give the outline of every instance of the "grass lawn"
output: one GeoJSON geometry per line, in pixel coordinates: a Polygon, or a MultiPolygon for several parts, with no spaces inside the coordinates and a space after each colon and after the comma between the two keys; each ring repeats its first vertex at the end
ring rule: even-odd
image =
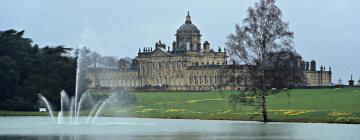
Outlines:
{"type": "MultiPolygon", "coordinates": [[[[250,106],[239,105],[235,107],[230,106],[228,102],[231,91],[223,92],[221,95],[219,91],[212,91],[208,92],[137,92],[133,93],[137,96],[137,103],[131,106],[122,108],[116,107],[106,108],[103,113],[104,116],[119,116],[142,117],[158,118],[189,119],[209,119],[232,120],[261,120],[260,110],[250,106]]],[[[299,89],[289,90],[290,94],[290,98],[284,93],[268,97],[268,104],[269,116],[272,121],[297,122],[325,122],[348,123],[360,123],[360,88],[333,88],[331,89],[299,89]]],[[[0,115],[16,115],[16,112],[10,112],[0,111],[0,115]]],[[[18,115],[23,113],[19,112],[18,115]]],[[[29,114],[33,113],[25,113],[29,114]]]]}
{"type": "MultiPolygon", "coordinates": [[[[228,97],[231,93],[230,90],[220,95],[219,91],[212,91],[210,92],[160,92],[158,93],[142,92],[135,93],[137,97],[137,103],[133,106],[126,108],[111,109],[111,112],[107,111],[104,115],[124,115],[140,117],[169,118],[205,119],[247,120],[261,120],[260,110],[249,106],[239,105],[234,108],[228,104],[228,97]]],[[[268,104],[269,116],[272,121],[284,121],[307,122],[326,122],[349,123],[360,123],[360,88],[334,88],[332,89],[298,89],[290,90],[290,99],[285,93],[268,97],[268,104]]]]}

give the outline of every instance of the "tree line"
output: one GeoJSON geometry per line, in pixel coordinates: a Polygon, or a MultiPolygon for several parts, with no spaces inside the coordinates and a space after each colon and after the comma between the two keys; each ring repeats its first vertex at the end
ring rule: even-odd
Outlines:
{"type": "Polygon", "coordinates": [[[32,45],[32,39],[24,37],[24,31],[18,31],[11,29],[12,30],[1,31],[0,34],[0,110],[33,110],[37,109],[38,95],[40,93],[47,97],[52,103],[58,103],[59,98],[58,94],[62,89],[66,91],[73,96],[75,87],[76,57],[68,55],[73,49],[62,46],[46,46],[41,48],[36,44],[32,45]]]}
{"type": "Polygon", "coordinates": [[[30,111],[38,109],[38,94],[41,94],[47,98],[52,104],[55,110],[60,106],[60,91],[64,90],[71,96],[75,95],[77,58],[81,49],[83,60],[81,66],[85,71],[79,76],[83,82],[79,85],[80,89],[80,92],[85,92],[89,80],[86,79],[86,72],[88,67],[114,68],[118,68],[118,58],[110,56],[102,56],[98,53],[90,50],[91,49],[85,47],[80,49],[67,48],[63,46],[47,46],[41,47],[33,42],[30,38],[24,37],[24,31],[17,31],[12,29],[4,31],[0,31],[0,110],[13,110],[30,111]]]}

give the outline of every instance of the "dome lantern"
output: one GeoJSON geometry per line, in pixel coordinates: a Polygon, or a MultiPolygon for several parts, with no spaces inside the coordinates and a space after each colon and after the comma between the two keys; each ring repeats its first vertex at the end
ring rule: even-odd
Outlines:
{"type": "Polygon", "coordinates": [[[187,14],[185,24],[192,24],[191,19],[191,17],[188,10],[187,14]]]}
{"type": "Polygon", "coordinates": [[[200,33],[200,31],[193,23],[192,25],[191,17],[189,11],[188,12],[186,18],[185,24],[181,25],[179,29],[178,28],[177,33],[200,33]]]}

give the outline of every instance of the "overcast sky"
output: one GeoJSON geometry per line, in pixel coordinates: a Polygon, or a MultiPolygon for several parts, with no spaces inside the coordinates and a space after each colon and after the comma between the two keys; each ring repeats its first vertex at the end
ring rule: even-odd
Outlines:
{"type": "MultiPolygon", "coordinates": [[[[156,41],[160,40],[170,46],[171,42],[175,40],[175,32],[185,21],[186,13],[189,9],[194,24],[200,29],[202,35],[202,41],[208,40],[213,48],[224,47],[227,35],[234,31],[234,24],[242,22],[248,7],[253,6],[256,0],[229,0],[225,1],[215,0],[130,0],[126,1],[120,0],[63,0],[59,1],[47,0],[0,0],[0,30],[14,29],[19,30],[25,30],[26,37],[32,38],[34,42],[41,46],[48,45],[63,45],[70,47],[86,46],[104,55],[123,57],[133,57],[137,55],[138,49],[147,46],[153,46],[156,41]]],[[[306,61],[316,59],[318,67],[323,64],[327,68],[331,65],[333,72],[333,82],[336,83],[340,77],[345,83],[353,73],[356,82],[360,77],[360,7],[360,0],[277,0],[278,6],[282,9],[284,20],[290,22],[290,30],[295,33],[294,43],[296,51],[300,53],[306,61]]]]}

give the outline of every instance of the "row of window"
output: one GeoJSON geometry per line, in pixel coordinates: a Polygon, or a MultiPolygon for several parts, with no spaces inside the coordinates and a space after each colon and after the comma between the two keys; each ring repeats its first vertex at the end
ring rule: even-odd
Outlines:
{"type": "Polygon", "coordinates": [[[223,78],[222,78],[219,76],[189,76],[189,83],[190,85],[194,84],[207,85],[213,85],[218,84],[223,82],[223,78]]]}
{"type": "Polygon", "coordinates": [[[98,77],[102,77],[99,79],[135,79],[136,77],[137,76],[133,74],[129,74],[113,73],[100,73],[99,72],[98,77]]]}
{"type": "Polygon", "coordinates": [[[209,64],[213,65],[217,64],[216,65],[224,64],[225,63],[220,63],[219,59],[215,64],[214,60],[211,64],[208,60],[206,63],[204,62],[199,63],[201,62],[194,62],[193,61],[192,66],[198,66],[211,65],[209,64]]]}
{"type": "MultiPolygon", "coordinates": [[[[167,62],[159,62],[144,64],[140,64],[140,69],[143,71],[147,70],[145,69],[152,70],[164,70],[171,69],[176,70],[183,69],[184,66],[185,68],[185,63],[181,62],[182,61],[178,61],[176,62],[171,62],[173,63],[167,62]]],[[[213,64],[212,65],[218,64],[217,65],[223,64],[218,60],[215,64],[214,60],[211,64],[208,60],[205,64],[205,62],[192,62],[192,66],[200,66],[213,64]]]]}
{"type": "Polygon", "coordinates": [[[139,82],[136,80],[100,80],[100,86],[103,87],[111,87],[126,86],[139,86],[139,82]]]}
{"type": "MultiPolygon", "coordinates": [[[[219,76],[189,76],[189,85],[215,85],[227,83],[236,83],[240,86],[240,82],[244,80],[246,85],[246,76],[245,79],[241,77],[226,78],[219,76]]],[[[105,87],[109,87],[128,86],[140,86],[140,84],[139,80],[123,80],[125,79],[119,80],[110,80],[102,79],[104,80],[100,80],[100,86],[105,87]]],[[[181,85],[184,84],[182,80],[178,78],[170,80],[170,78],[166,79],[167,78],[157,78],[150,81],[154,81],[149,84],[157,85],[160,84],[181,85]]]]}
{"type": "Polygon", "coordinates": [[[178,70],[183,68],[184,63],[180,61],[176,61],[178,62],[172,62],[170,65],[170,62],[160,62],[144,64],[142,62],[140,65],[140,70],[144,71],[149,70],[164,70],[171,69],[178,70]]]}

